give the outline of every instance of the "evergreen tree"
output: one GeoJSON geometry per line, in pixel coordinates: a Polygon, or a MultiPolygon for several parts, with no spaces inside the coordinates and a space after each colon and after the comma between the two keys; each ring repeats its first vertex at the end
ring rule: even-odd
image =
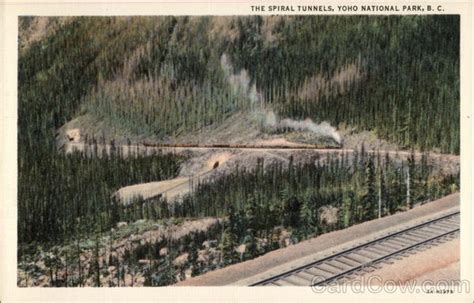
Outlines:
{"type": "Polygon", "coordinates": [[[238,256],[236,251],[235,250],[235,249],[237,245],[237,241],[234,234],[232,234],[229,228],[226,228],[223,233],[220,245],[221,257],[221,264],[224,266],[231,264],[238,260],[238,256]]]}
{"type": "Polygon", "coordinates": [[[174,266],[172,263],[171,255],[170,257],[169,253],[165,258],[162,265],[160,267],[160,271],[156,278],[154,279],[157,281],[154,286],[164,286],[173,284],[177,282],[176,273],[174,266]]]}
{"type": "Polygon", "coordinates": [[[201,270],[200,265],[198,261],[198,254],[197,243],[196,243],[193,241],[192,240],[190,247],[190,251],[188,255],[188,264],[192,267],[191,276],[193,277],[199,275],[201,270]]]}
{"type": "Polygon", "coordinates": [[[101,282],[100,275],[101,277],[100,260],[100,254],[99,241],[98,237],[96,237],[94,249],[93,256],[92,270],[94,274],[94,286],[97,287],[102,287],[101,282]]]}
{"type": "Polygon", "coordinates": [[[370,220],[376,217],[378,206],[377,192],[376,188],[375,177],[375,168],[373,160],[370,159],[366,161],[365,166],[366,170],[365,171],[366,178],[365,183],[366,192],[364,196],[362,201],[363,205],[363,215],[362,213],[363,220],[370,220]]]}
{"type": "Polygon", "coordinates": [[[282,222],[283,226],[288,227],[295,227],[299,226],[300,220],[301,203],[300,202],[297,197],[294,197],[294,196],[284,201],[283,212],[283,220],[282,222]]]}
{"type": "Polygon", "coordinates": [[[254,232],[252,229],[247,229],[247,234],[244,239],[243,244],[245,244],[245,259],[250,259],[256,256],[258,253],[257,241],[255,237],[254,232]]]}

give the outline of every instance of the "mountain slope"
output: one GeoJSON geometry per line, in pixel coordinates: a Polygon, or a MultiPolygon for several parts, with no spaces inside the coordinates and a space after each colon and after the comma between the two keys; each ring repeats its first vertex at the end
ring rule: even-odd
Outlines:
{"type": "Polygon", "coordinates": [[[402,146],[429,149],[435,148],[447,153],[459,153],[459,18],[455,16],[373,16],[329,17],[323,16],[275,17],[124,17],[76,18],[62,25],[45,38],[34,43],[20,56],[20,102],[42,107],[45,117],[29,117],[38,111],[20,112],[20,133],[31,133],[32,121],[44,121],[34,126],[49,134],[51,127],[57,128],[75,116],[85,113],[139,135],[153,136],[158,140],[214,124],[219,124],[237,111],[248,111],[257,107],[274,108],[281,116],[302,119],[309,117],[318,122],[326,120],[335,125],[342,123],[352,125],[362,130],[375,130],[379,136],[402,146]],[[35,86],[35,95],[28,94],[35,86]]]}
{"type": "Polygon", "coordinates": [[[139,182],[152,182],[175,177],[182,158],[173,156],[139,159],[89,159],[82,155],[65,155],[58,153],[55,137],[59,129],[70,121],[85,116],[91,121],[100,121],[104,128],[120,130],[105,137],[100,129],[91,131],[95,141],[115,139],[116,133],[162,142],[176,137],[185,138],[202,131],[212,134],[214,130],[235,130],[226,124],[238,115],[246,117],[272,110],[289,126],[291,121],[285,118],[311,119],[316,123],[327,121],[336,127],[372,131],[382,138],[406,148],[433,149],[446,153],[459,154],[459,16],[376,16],[196,17],[77,17],[65,19],[20,18],[19,39],[21,46],[18,65],[18,190],[19,242],[62,240],[79,231],[89,233],[110,228],[116,218],[108,198],[117,188],[139,182]]]}

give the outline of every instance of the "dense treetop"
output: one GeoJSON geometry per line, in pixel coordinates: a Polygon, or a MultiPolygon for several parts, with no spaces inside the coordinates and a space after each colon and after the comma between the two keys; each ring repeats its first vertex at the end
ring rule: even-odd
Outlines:
{"type": "MultiPolygon", "coordinates": [[[[438,149],[446,153],[459,153],[459,16],[289,16],[281,17],[83,17],[69,19],[50,34],[21,51],[19,63],[20,97],[20,139],[24,145],[36,145],[30,140],[49,140],[52,131],[77,115],[87,113],[116,125],[124,126],[134,133],[156,135],[157,139],[220,122],[236,111],[246,111],[257,105],[275,108],[282,116],[328,121],[334,125],[350,125],[359,129],[374,129],[379,136],[407,148],[438,149]],[[234,89],[238,81],[244,81],[244,91],[234,89]]],[[[25,32],[31,20],[25,18],[20,21],[20,36],[25,32]]]]}

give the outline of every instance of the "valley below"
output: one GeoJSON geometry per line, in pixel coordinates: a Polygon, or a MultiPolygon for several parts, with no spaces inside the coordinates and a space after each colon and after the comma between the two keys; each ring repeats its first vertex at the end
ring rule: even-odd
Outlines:
{"type": "MultiPolygon", "coordinates": [[[[223,237],[219,235],[232,218],[226,213],[219,216],[181,216],[172,214],[174,205],[183,205],[197,192],[239,171],[254,172],[260,166],[263,174],[277,167],[284,170],[299,169],[304,165],[331,166],[335,161],[342,162],[336,166],[358,167],[359,156],[369,159],[378,159],[378,165],[384,166],[383,161],[388,161],[401,168],[409,161],[421,163],[430,169],[430,176],[449,176],[459,174],[459,156],[414,151],[365,149],[365,142],[353,148],[322,148],[312,145],[288,141],[285,137],[276,137],[247,143],[238,147],[229,147],[226,141],[217,147],[210,144],[178,144],[174,146],[161,144],[134,144],[122,145],[108,144],[104,145],[65,140],[60,147],[62,152],[90,157],[121,158],[159,157],[164,154],[179,155],[187,159],[179,166],[177,177],[160,181],[133,184],[118,188],[110,198],[121,206],[123,212],[138,211],[144,219],[122,221],[99,237],[81,239],[49,248],[36,254],[32,259],[23,259],[18,278],[18,286],[95,286],[99,280],[101,286],[137,286],[164,285],[188,279],[224,267],[223,237]],[[159,209],[161,219],[156,219],[148,213],[150,208],[159,209]],[[95,266],[101,267],[100,276],[94,276],[95,266]],[[151,271],[157,271],[167,276],[152,276],[151,271]],[[79,262],[73,262],[74,258],[78,258],[79,262]],[[176,270],[167,272],[171,267],[176,270]]],[[[232,262],[241,262],[277,249],[293,245],[312,237],[311,233],[303,236],[296,234],[298,227],[285,224],[252,235],[254,242],[236,242],[228,253],[235,258],[232,262]]],[[[324,233],[350,224],[346,216],[354,216],[357,211],[347,209],[344,203],[315,209],[315,218],[321,225],[319,233],[324,233]]],[[[387,197],[382,202],[379,216],[389,215],[428,203],[431,197],[427,195],[425,199],[418,199],[410,206],[402,206],[389,210],[387,197]]],[[[367,146],[390,147],[389,143],[379,142],[369,142],[367,146]]],[[[247,209],[241,213],[245,219],[247,209]]],[[[457,190],[451,187],[447,193],[457,190]]],[[[74,134],[80,134],[80,130],[75,130],[74,134]]],[[[402,180],[406,180],[407,176],[402,176],[402,180]]]]}

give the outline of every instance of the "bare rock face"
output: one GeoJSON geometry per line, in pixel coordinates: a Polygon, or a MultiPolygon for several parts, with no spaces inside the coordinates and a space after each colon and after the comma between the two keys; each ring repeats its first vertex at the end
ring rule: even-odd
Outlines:
{"type": "Polygon", "coordinates": [[[143,266],[144,265],[149,265],[151,264],[151,260],[147,259],[140,259],[138,262],[139,264],[143,266]]]}
{"type": "Polygon", "coordinates": [[[168,253],[168,248],[164,247],[165,248],[161,248],[159,252],[159,255],[162,256],[166,256],[168,253]]]}
{"type": "Polygon", "coordinates": [[[182,254],[176,258],[173,262],[174,265],[178,266],[182,266],[186,264],[188,257],[188,253],[184,253],[182,254]]]}
{"type": "Polygon", "coordinates": [[[73,142],[76,143],[80,141],[81,137],[80,130],[77,128],[73,129],[70,129],[66,131],[66,136],[69,142],[73,142]]]}
{"type": "Polygon", "coordinates": [[[127,222],[118,222],[116,226],[118,227],[116,228],[120,228],[128,225],[127,222]]]}
{"type": "Polygon", "coordinates": [[[241,254],[244,254],[246,251],[246,244],[242,244],[238,246],[235,249],[235,251],[241,254]]]}
{"type": "Polygon", "coordinates": [[[319,209],[319,214],[321,221],[326,223],[327,224],[334,224],[338,222],[338,215],[339,209],[335,207],[331,206],[324,206],[319,209]]]}

